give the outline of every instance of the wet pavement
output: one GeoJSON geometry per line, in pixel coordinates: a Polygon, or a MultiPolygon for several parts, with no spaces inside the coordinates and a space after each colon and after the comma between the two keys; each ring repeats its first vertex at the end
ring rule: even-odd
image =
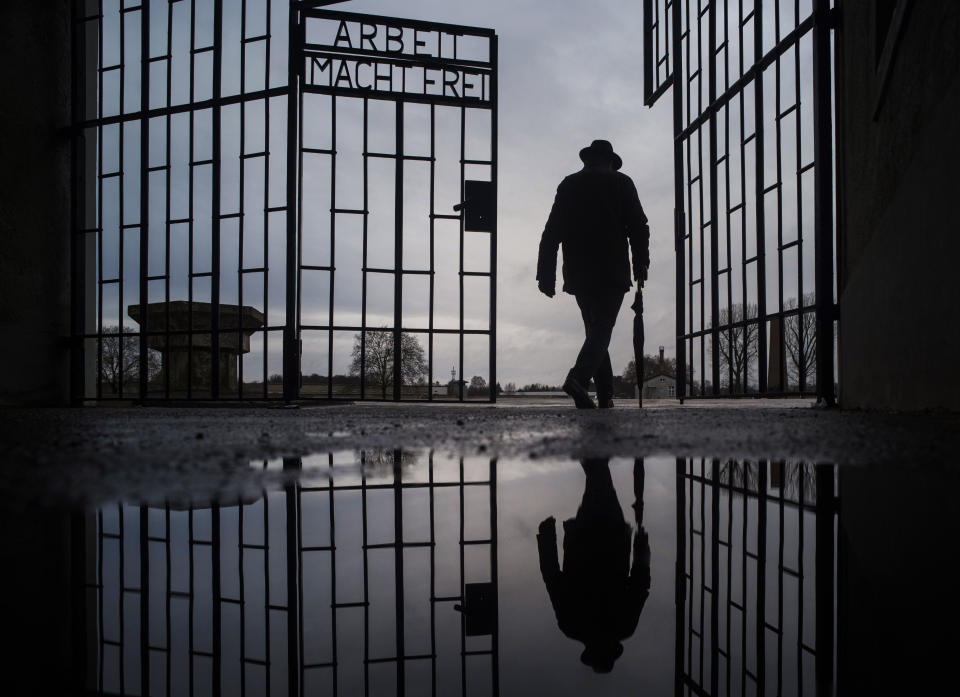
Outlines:
{"type": "Polygon", "coordinates": [[[945,462],[960,450],[960,414],[851,412],[816,409],[806,400],[733,400],[648,403],[641,411],[629,400],[618,401],[614,410],[576,411],[567,400],[504,400],[497,404],[342,404],[331,406],[216,408],[149,407],[46,410],[0,410],[0,440],[4,445],[6,466],[0,470],[0,489],[23,493],[29,500],[46,499],[89,502],[148,497],[151,492],[178,489],[210,498],[221,492],[259,486],[260,475],[251,475],[245,465],[249,460],[368,448],[431,448],[439,452],[525,458],[652,455],[771,458],[852,464],[945,462]]]}
{"type": "Polygon", "coordinates": [[[256,695],[811,695],[943,692],[958,645],[953,624],[960,613],[955,584],[957,416],[945,414],[864,414],[815,410],[805,403],[706,403],[584,413],[547,401],[514,406],[347,405],[296,409],[102,409],[4,412],[2,430],[7,456],[0,485],[5,502],[0,515],[3,615],[20,648],[12,650],[7,694],[256,695]]]}

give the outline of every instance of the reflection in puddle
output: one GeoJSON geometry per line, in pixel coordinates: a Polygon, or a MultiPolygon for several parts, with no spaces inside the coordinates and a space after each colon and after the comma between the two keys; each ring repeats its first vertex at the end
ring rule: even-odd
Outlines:
{"type": "MultiPolygon", "coordinates": [[[[894,535],[875,541],[864,526],[877,524],[864,491],[884,491],[878,474],[827,465],[671,458],[530,461],[448,457],[435,452],[372,451],[337,453],[256,464],[288,473],[275,489],[237,501],[204,506],[115,504],[83,515],[85,618],[86,683],[90,690],[114,694],[190,695],[645,694],[707,695],[832,694],[837,673],[834,639],[884,630],[866,589],[837,586],[837,563],[852,577],[888,583],[875,571],[885,558],[855,553],[857,549],[897,550],[894,535]],[[851,480],[845,520],[839,513],[837,487],[851,480]],[[845,529],[846,553],[838,554],[837,535],[845,529]],[[838,635],[837,613],[847,628],[838,635]]],[[[846,665],[872,658],[865,644],[847,640],[846,665]]],[[[894,638],[914,618],[906,614],[886,626],[894,638]]]]}
{"type": "MultiPolygon", "coordinates": [[[[952,461],[878,463],[864,466],[653,457],[592,463],[566,459],[452,458],[438,452],[364,451],[254,463],[261,477],[224,467],[221,487],[208,486],[220,464],[204,462],[202,477],[136,474],[153,489],[135,503],[109,504],[87,511],[29,503],[15,491],[0,509],[3,623],[11,638],[3,694],[302,695],[313,694],[712,695],[952,694],[958,643],[954,620],[960,613],[954,546],[960,535],[956,504],[960,470],[952,461]],[[211,489],[229,492],[215,505],[198,498],[211,489]]],[[[98,502],[118,488],[105,481],[98,502]]]]}
{"type": "Polygon", "coordinates": [[[239,504],[191,508],[116,505],[87,516],[89,687],[102,692],[130,694],[401,694],[406,686],[454,695],[469,680],[472,693],[496,693],[496,461],[390,451],[365,451],[282,461],[285,470],[310,472],[303,480],[239,504]]]}
{"type": "Polygon", "coordinates": [[[835,528],[833,507],[835,471],[832,466],[694,459],[677,461],[677,560],[679,576],[677,584],[677,689],[685,694],[814,694],[817,681],[828,694],[833,676],[833,605],[835,528]],[[828,603],[817,603],[817,590],[825,586],[828,603]]]}
{"type": "Polygon", "coordinates": [[[626,522],[612,481],[608,459],[583,459],[581,463],[585,476],[583,497],[576,516],[563,522],[563,565],[561,570],[557,549],[556,522],[552,516],[540,523],[537,536],[541,571],[561,632],[584,645],[579,660],[598,673],[609,673],[625,650],[621,642],[634,634],[650,588],[650,552],[648,536],[642,525],[644,473],[643,459],[636,459],[633,470],[635,499],[632,505],[635,515],[636,531],[626,522]]]}
{"type": "Polygon", "coordinates": [[[212,504],[186,504],[183,485],[156,484],[146,506],[116,503],[90,511],[10,504],[0,508],[4,627],[13,638],[3,694],[69,694],[84,685],[87,693],[174,695],[656,694],[712,695],[950,694],[958,642],[953,618],[960,617],[953,547],[960,534],[956,505],[960,471],[952,462],[880,464],[868,467],[654,457],[594,463],[571,460],[452,458],[439,454],[365,451],[265,463],[277,476],[261,479],[268,489],[212,504]]]}

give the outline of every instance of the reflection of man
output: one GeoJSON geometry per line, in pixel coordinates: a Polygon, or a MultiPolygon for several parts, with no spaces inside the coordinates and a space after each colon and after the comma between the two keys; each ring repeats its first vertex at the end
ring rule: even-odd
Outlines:
{"type": "Polygon", "coordinates": [[[549,297],[554,296],[558,247],[563,247],[563,291],[575,295],[584,323],[585,339],[574,366],[569,372],[563,386],[564,391],[573,398],[578,408],[595,408],[586,389],[591,379],[595,380],[600,408],[613,407],[613,376],[608,347],[624,295],[631,286],[631,275],[641,286],[646,279],[649,262],[649,228],[633,181],[619,170],[623,163],[608,141],[596,140],[580,152],[583,169],[566,177],[560,185],[540,242],[537,275],[539,290],[549,297]],[[632,257],[632,265],[627,253],[628,241],[632,257]]]}
{"type": "Polygon", "coordinates": [[[610,672],[616,660],[623,652],[622,641],[631,636],[635,630],[650,589],[650,552],[647,534],[642,526],[644,468],[642,458],[635,461],[634,476],[636,533],[632,535],[633,560],[631,565],[631,527],[625,520],[612,482],[607,459],[584,459],[581,463],[586,475],[586,484],[581,504],[575,517],[564,522],[563,569],[559,565],[556,539],[555,520],[552,516],[541,523],[537,537],[541,571],[561,632],[585,645],[580,661],[601,673],[610,672]]]}

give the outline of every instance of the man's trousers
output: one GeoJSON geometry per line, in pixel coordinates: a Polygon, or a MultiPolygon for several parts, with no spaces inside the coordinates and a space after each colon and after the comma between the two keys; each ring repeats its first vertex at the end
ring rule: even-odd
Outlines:
{"type": "Polygon", "coordinates": [[[624,292],[616,289],[597,289],[589,292],[579,293],[575,296],[583,318],[585,334],[585,339],[570,375],[586,389],[591,377],[596,383],[598,400],[610,399],[613,394],[613,373],[608,351],[608,347],[616,320],[624,298],[624,292]]]}

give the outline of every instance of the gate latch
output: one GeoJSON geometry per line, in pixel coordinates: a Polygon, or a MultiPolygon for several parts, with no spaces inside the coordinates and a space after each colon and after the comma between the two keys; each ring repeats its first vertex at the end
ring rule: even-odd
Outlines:
{"type": "Polygon", "coordinates": [[[465,231],[493,232],[493,226],[495,207],[493,192],[493,183],[488,181],[466,180],[464,184],[464,193],[465,201],[452,207],[454,211],[464,211],[465,231]]]}
{"type": "Polygon", "coordinates": [[[492,635],[496,626],[497,611],[497,597],[496,588],[493,583],[465,583],[463,604],[454,605],[455,610],[465,615],[465,632],[467,636],[479,636],[492,635]]]}

